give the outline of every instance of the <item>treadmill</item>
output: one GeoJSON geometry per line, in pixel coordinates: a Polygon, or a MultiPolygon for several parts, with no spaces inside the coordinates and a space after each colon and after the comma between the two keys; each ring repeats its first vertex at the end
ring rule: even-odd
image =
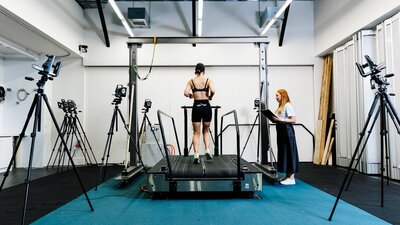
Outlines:
{"type": "MultiPolygon", "coordinates": [[[[193,156],[188,156],[187,141],[187,109],[192,106],[183,106],[185,114],[185,147],[184,155],[181,154],[174,118],[159,110],[157,112],[165,155],[161,160],[148,171],[148,177],[147,190],[155,194],[171,193],[204,192],[224,192],[246,194],[252,194],[256,191],[262,191],[262,171],[245,160],[240,157],[240,140],[239,129],[236,110],[232,110],[221,117],[221,129],[223,126],[223,119],[227,116],[233,116],[235,120],[237,155],[222,155],[222,143],[221,146],[221,152],[218,151],[217,118],[217,111],[220,106],[212,106],[215,110],[214,116],[215,128],[215,145],[213,159],[209,160],[202,156],[199,164],[193,164],[193,156]],[[178,144],[179,155],[170,155],[166,141],[162,118],[167,117],[172,120],[177,146],[178,144]]],[[[222,132],[219,137],[222,141],[222,132]]]]}

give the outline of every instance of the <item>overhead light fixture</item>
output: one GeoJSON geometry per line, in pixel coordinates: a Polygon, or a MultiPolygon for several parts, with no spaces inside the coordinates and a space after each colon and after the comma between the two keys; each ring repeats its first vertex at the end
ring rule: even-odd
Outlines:
{"type": "Polygon", "coordinates": [[[134,35],[131,29],[122,13],[119,8],[115,2],[115,0],[109,0],[109,2],[114,11],[117,15],[118,17],[121,21],[126,30],[130,36],[130,37],[134,37],[134,35]]]}
{"type": "Polygon", "coordinates": [[[202,36],[202,26],[203,10],[203,4],[204,6],[203,0],[198,0],[198,30],[197,32],[198,36],[202,36]]]}
{"type": "Polygon", "coordinates": [[[264,35],[271,27],[274,23],[285,10],[291,3],[294,0],[286,0],[286,1],[282,6],[276,13],[271,20],[267,21],[263,25],[261,29],[262,29],[262,32],[261,30],[260,35],[264,35]]]}

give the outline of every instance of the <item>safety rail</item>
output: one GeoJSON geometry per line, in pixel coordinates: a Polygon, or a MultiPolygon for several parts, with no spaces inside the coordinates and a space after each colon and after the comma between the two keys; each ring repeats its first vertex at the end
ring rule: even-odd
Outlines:
{"type": "MultiPolygon", "coordinates": [[[[311,135],[313,143],[313,149],[315,149],[315,137],[313,133],[303,124],[299,123],[291,124],[294,126],[300,126],[302,127],[311,135]]],[[[222,136],[222,133],[228,128],[232,126],[235,126],[235,124],[229,124],[225,126],[222,130],[219,135],[222,136]]],[[[238,126],[251,126],[254,124],[238,124],[238,126]]],[[[277,126],[276,125],[275,123],[269,123],[269,125],[273,126],[277,126]]],[[[259,124],[255,124],[255,126],[259,126],[259,124]]],[[[222,143],[221,144],[222,146],[222,143]]]]}
{"type": "Polygon", "coordinates": [[[222,156],[222,135],[223,129],[222,131],[224,117],[229,115],[232,114],[234,115],[234,118],[236,130],[236,134],[237,154],[237,178],[239,179],[241,178],[241,174],[240,155],[240,135],[238,122],[236,109],[231,111],[221,116],[221,125],[220,140],[221,138],[220,145],[220,151],[222,156]]]}
{"type": "Polygon", "coordinates": [[[171,161],[169,156],[169,152],[165,136],[164,128],[161,115],[163,115],[171,119],[173,124],[174,131],[177,145],[178,147],[179,155],[181,155],[181,152],[178,137],[175,124],[175,121],[173,117],[165,113],[158,109],[157,114],[160,126],[160,129],[163,141],[164,148],[168,166],[169,173],[169,177],[171,180],[173,179],[171,161]]]}

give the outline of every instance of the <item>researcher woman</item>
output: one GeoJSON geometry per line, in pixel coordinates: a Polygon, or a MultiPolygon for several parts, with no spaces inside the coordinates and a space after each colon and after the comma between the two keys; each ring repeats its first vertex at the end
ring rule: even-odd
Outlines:
{"type": "Polygon", "coordinates": [[[194,163],[196,164],[200,162],[199,153],[200,135],[203,134],[203,140],[205,148],[204,153],[208,160],[212,159],[212,155],[209,149],[210,143],[210,138],[209,129],[212,117],[212,112],[211,107],[209,102],[213,97],[215,93],[215,88],[213,83],[211,79],[205,76],[205,67],[202,63],[198,63],[195,68],[195,76],[187,82],[184,92],[184,96],[194,99],[192,114],[193,136],[192,142],[194,151],[194,163]]]}
{"type": "Polygon", "coordinates": [[[278,160],[278,172],[284,173],[287,175],[279,182],[283,185],[295,185],[295,175],[298,171],[299,164],[299,160],[297,147],[295,133],[294,129],[292,124],[296,123],[296,117],[294,107],[291,102],[288,94],[285,89],[281,89],[276,92],[276,101],[280,104],[275,112],[277,116],[276,120],[277,120],[276,126],[277,136],[278,160]]]}

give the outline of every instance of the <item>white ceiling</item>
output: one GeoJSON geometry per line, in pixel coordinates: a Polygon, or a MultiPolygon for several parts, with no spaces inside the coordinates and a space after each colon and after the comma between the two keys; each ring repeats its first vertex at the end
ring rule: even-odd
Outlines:
{"type": "Polygon", "coordinates": [[[65,55],[67,52],[59,45],[52,39],[42,32],[31,26],[30,24],[18,17],[17,17],[6,9],[0,6],[0,23],[2,28],[0,35],[0,57],[6,58],[35,59],[33,58],[38,57],[44,52],[51,55],[65,55]]]}

